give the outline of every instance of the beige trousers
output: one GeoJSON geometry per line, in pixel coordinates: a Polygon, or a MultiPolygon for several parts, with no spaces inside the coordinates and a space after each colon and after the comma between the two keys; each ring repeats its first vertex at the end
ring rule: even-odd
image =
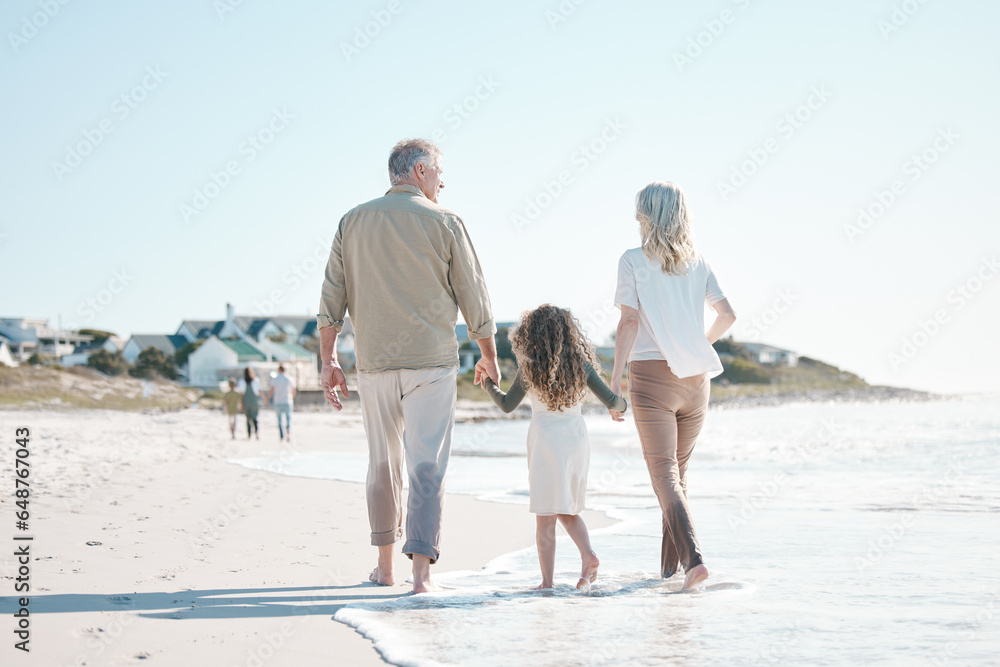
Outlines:
{"type": "Polygon", "coordinates": [[[677,572],[679,567],[686,570],[703,563],[687,501],[686,490],[686,473],[690,457],[705,419],[710,394],[710,380],[706,374],[680,379],[669,368],[666,361],[658,360],[630,361],[628,374],[632,409],[653,488],[661,507],[662,517],[661,574],[666,579],[677,572]]]}
{"type": "Polygon", "coordinates": [[[424,554],[434,563],[439,557],[445,474],[449,458],[455,416],[457,367],[389,371],[374,373],[358,372],[358,390],[361,402],[363,421],[369,447],[369,466],[367,478],[367,498],[372,544],[378,546],[393,544],[402,537],[403,527],[402,484],[402,465],[405,456],[409,487],[406,511],[406,539],[402,551],[412,559],[413,554],[424,554]]]}

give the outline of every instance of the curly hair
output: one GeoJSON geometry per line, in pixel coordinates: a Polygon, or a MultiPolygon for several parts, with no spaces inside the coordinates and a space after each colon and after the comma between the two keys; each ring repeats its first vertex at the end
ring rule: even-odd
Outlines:
{"type": "Polygon", "coordinates": [[[570,311],[546,303],[532,311],[523,312],[520,324],[509,332],[508,337],[526,383],[540,398],[550,410],[561,411],[574,405],[582,399],[587,390],[586,367],[587,362],[597,370],[601,367],[594,348],[584,333],[579,323],[570,311]]]}

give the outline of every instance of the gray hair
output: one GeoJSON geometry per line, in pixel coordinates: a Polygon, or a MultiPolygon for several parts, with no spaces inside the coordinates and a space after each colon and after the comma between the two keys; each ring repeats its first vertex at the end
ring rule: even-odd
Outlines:
{"type": "Polygon", "coordinates": [[[417,163],[422,163],[429,168],[434,168],[440,165],[442,154],[440,149],[434,142],[423,139],[408,139],[398,142],[394,147],[389,158],[388,165],[391,185],[395,185],[404,180],[408,179],[417,163]]]}

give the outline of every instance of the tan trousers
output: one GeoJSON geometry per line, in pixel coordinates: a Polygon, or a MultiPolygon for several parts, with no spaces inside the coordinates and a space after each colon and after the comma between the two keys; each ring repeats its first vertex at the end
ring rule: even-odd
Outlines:
{"type": "Polygon", "coordinates": [[[629,362],[629,391],[634,417],[652,484],[660,505],[662,515],[661,574],[666,579],[677,572],[679,567],[687,570],[703,563],[687,501],[686,473],[690,457],[705,419],[710,391],[710,381],[706,374],[680,379],[669,368],[665,360],[647,360],[629,362]]]}
{"type": "Polygon", "coordinates": [[[378,546],[393,544],[402,537],[402,464],[405,455],[409,487],[406,514],[406,539],[402,551],[412,559],[413,554],[424,554],[434,563],[439,557],[445,474],[449,457],[455,416],[457,367],[389,371],[374,373],[358,372],[358,390],[361,402],[363,421],[369,447],[369,466],[367,478],[367,499],[372,544],[378,546]]]}

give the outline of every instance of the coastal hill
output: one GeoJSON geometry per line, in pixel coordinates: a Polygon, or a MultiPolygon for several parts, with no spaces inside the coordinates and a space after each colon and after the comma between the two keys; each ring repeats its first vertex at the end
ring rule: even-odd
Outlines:
{"type": "Polygon", "coordinates": [[[740,343],[729,337],[716,342],[715,347],[723,363],[724,372],[712,381],[712,403],[716,406],[768,405],[796,401],[880,401],[927,400],[940,397],[929,393],[905,388],[871,385],[855,374],[822,361],[770,346],[750,343],[740,343]]]}

